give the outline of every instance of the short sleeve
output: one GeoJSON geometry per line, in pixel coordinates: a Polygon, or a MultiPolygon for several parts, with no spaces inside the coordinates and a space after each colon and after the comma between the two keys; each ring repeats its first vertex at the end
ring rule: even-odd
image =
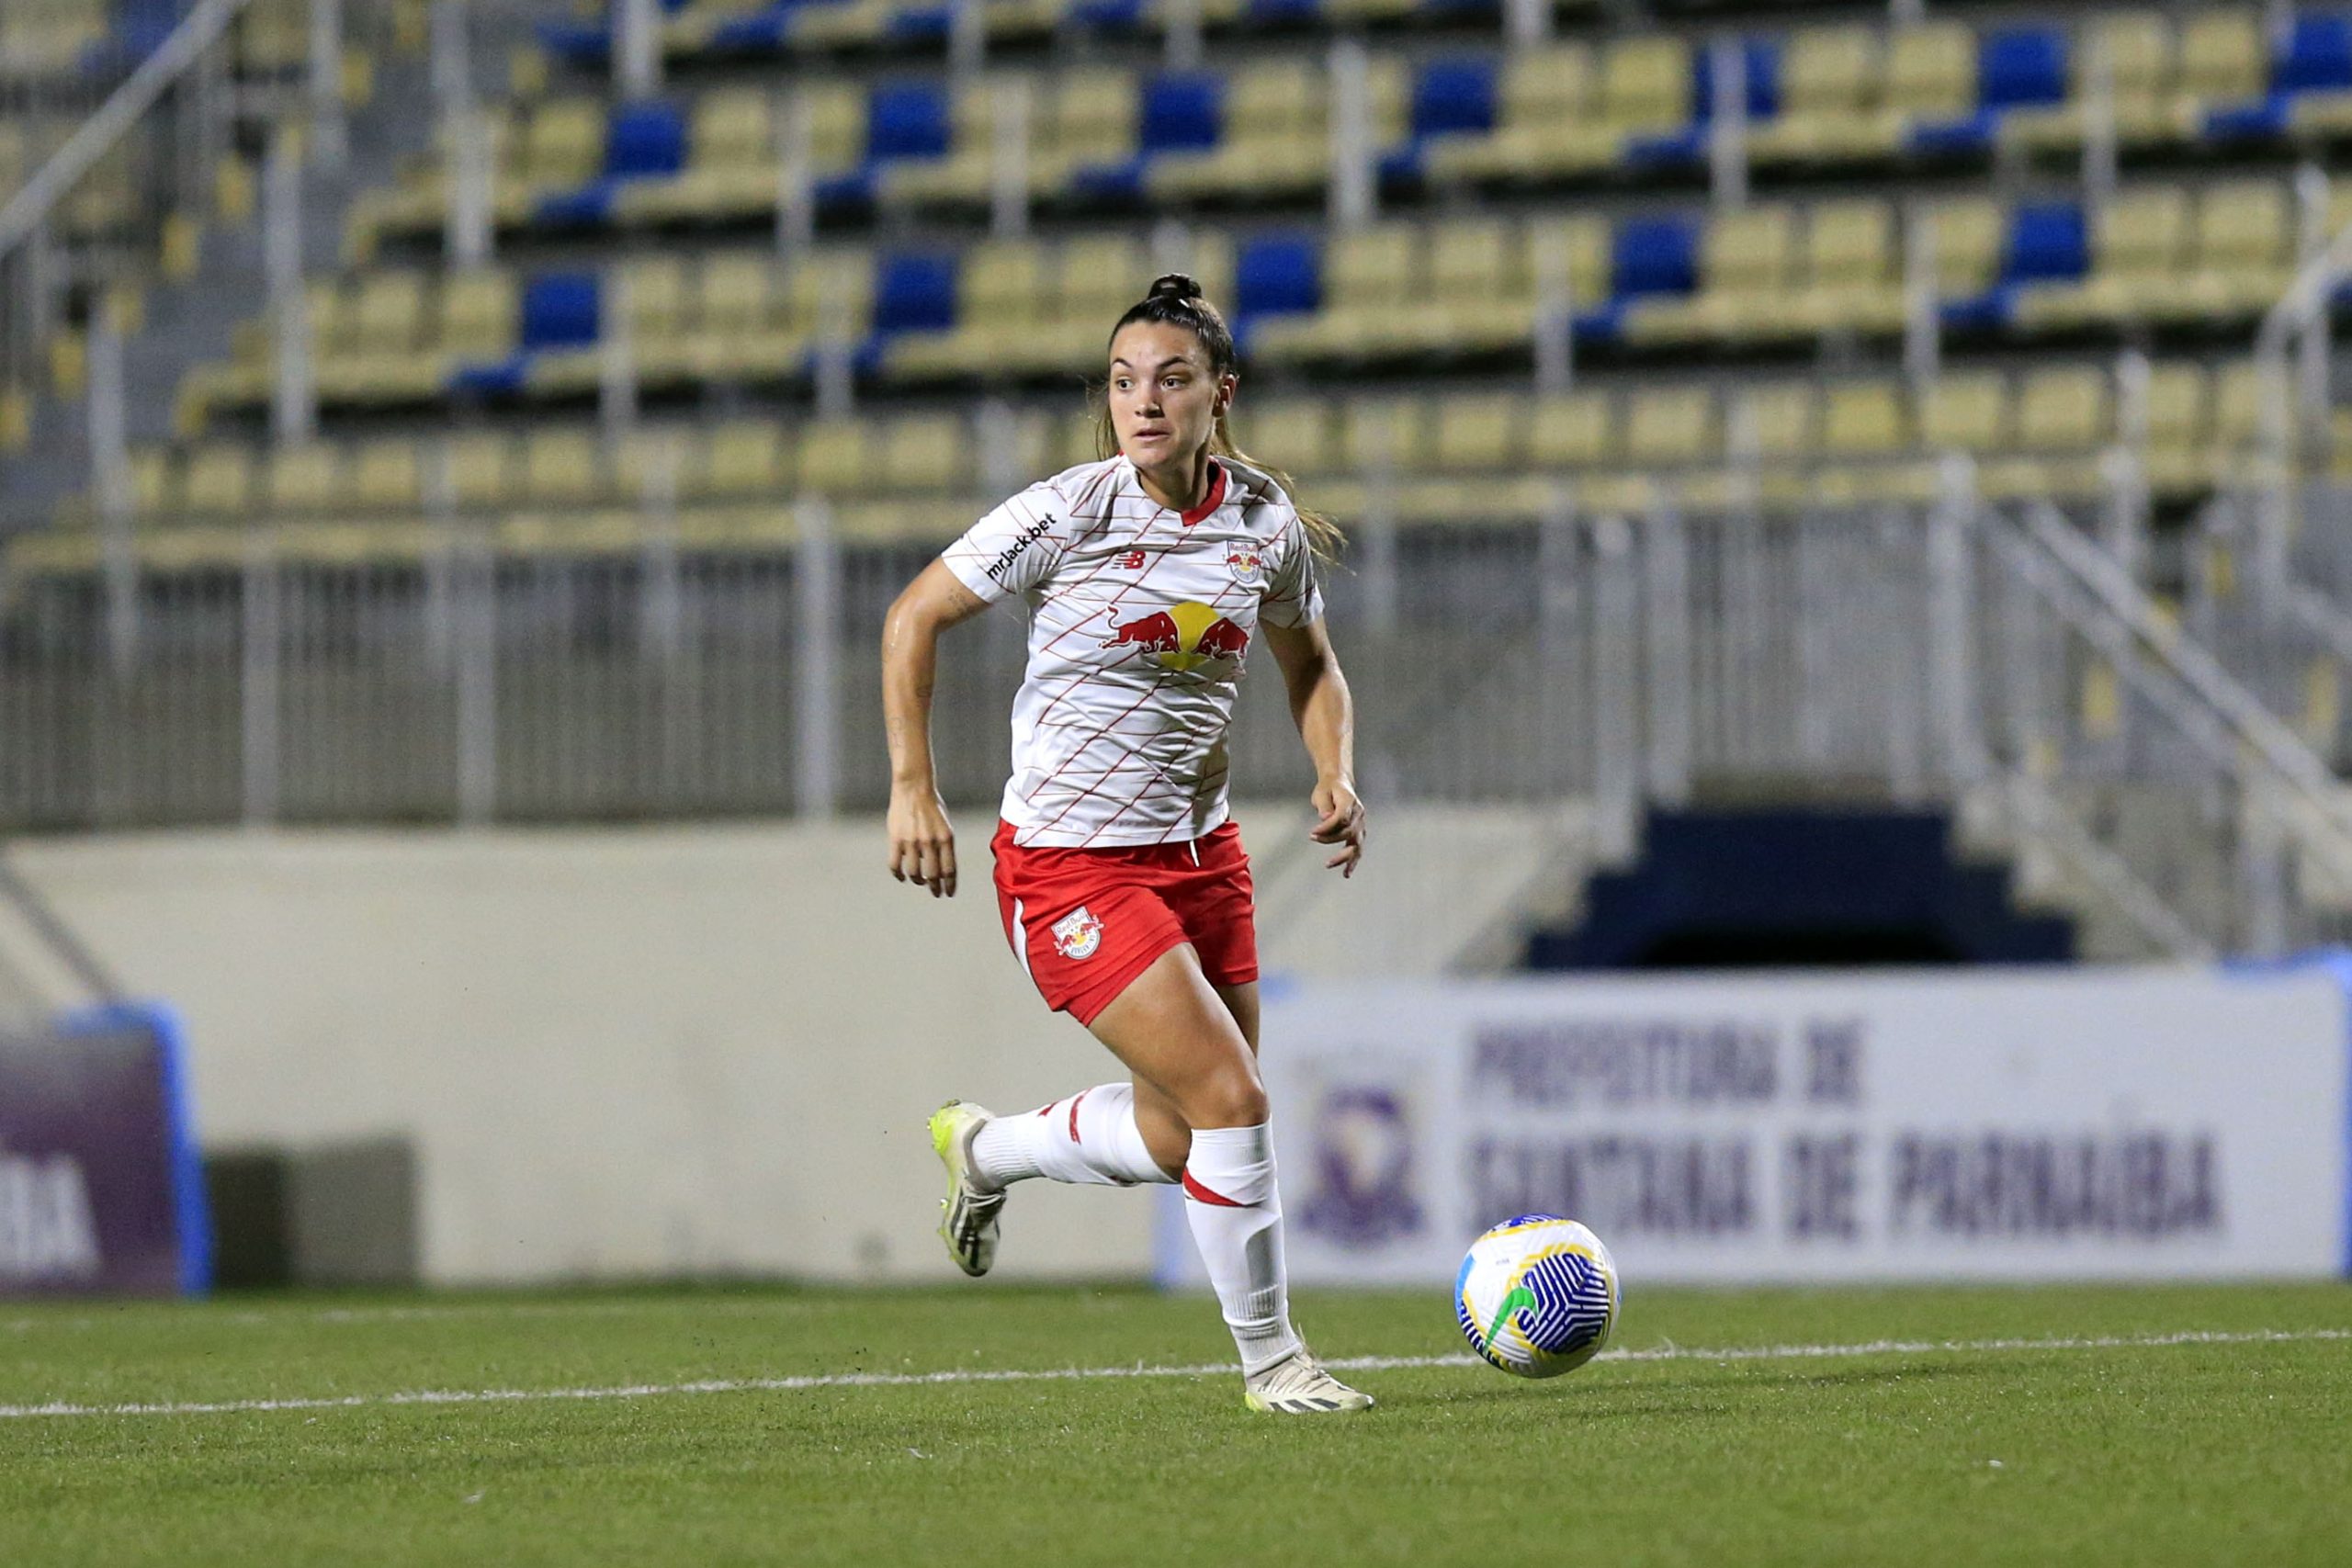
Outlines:
{"type": "Polygon", "coordinates": [[[1056,533],[1065,511],[1057,494],[1049,483],[1039,483],[1012,496],[989,513],[943,551],[941,558],[954,576],[982,601],[992,604],[1013,594],[1025,592],[1042,584],[1062,554],[1062,542],[1056,533]]]}
{"type": "Polygon", "coordinates": [[[1288,628],[1305,627],[1325,615],[1315,556],[1305,525],[1294,510],[1277,538],[1275,561],[1268,578],[1267,590],[1260,609],[1260,617],[1265,624],[1288,628]]]}

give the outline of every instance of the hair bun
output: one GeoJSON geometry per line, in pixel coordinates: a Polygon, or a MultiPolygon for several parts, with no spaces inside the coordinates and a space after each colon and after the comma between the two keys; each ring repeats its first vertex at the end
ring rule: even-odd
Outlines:
{"type": "Polygon", "coordinates": [[[1204,297],[1202,287],[1196,279],[1188,275],[1175,273],[1161,276],[1154,280],[1146,295],[1148,299],[1168,299],[1181,301],[1200,299],[1204,297]]]}

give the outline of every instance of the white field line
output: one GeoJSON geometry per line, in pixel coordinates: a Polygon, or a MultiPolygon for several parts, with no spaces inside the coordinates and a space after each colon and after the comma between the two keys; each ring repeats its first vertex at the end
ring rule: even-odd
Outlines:
{"type": "MultiPolygon", "coordinates": [[[[545,1389],[425,1390],[341,1396],[96,1404],[60,1403],[0,1406],[0,1418],[214,1415],[385,1407],[622,1400],[665,1396],[850,1388],[1230,1376],[1238,1369],[1228,1363],[1215,1364],[1018,1370],[953,1369],[923,1373],[853,1372],[786,1377],[545,1389]]],[[[1639,1363],[1679,1361],[1722,1363],[1942,1353],[1993,1354],[2352,1340],[2352,1328],[2239,1332],[2186,1332],[2162,1335],[1964,1340],[1883,1340],[1859,1343],[1696,1348],[1666,1344],[1649,1348],[1604,1351],[1596,1362],[1639,1363]]],[[[1483,1365],[1468,1354],[1415,1357],[1363,1357],[1331,1359],[1325,1364],[1340,1371],[1372,1371],[1483,1365]]]]}

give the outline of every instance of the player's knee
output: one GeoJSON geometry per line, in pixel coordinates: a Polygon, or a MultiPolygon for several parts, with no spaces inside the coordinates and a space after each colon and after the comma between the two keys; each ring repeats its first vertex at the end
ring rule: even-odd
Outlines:
{"type": "Polygon", "coordinates": [[[1186,1120],[1193,1128],[1248,1127],[1263,1123],[1269,1117],[1268,1098],[1253,1064],[1244,1057],[1204,1075],[1187,1097],[1183,1109],[1186,1120]]]}

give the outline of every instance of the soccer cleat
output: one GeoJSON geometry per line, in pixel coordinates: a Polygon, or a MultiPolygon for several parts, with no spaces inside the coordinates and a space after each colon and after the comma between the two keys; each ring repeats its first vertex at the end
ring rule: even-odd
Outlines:
{"type": "Polygon", "coordinates": [[[991,1111],[971,1102],[950,1100],[931,1116],[928,1124],[933,1146],[947,1172],[949,1184],[938,1232],[952,1258],[967,1276],[984,1276],[992,1265],[1000,1235],[998,1217],[1005,1203],[1005,1190],[984,1191],[970,1180],[969,1167],[972,1139],[992,1117],[991,1111]]]}
{"type": "Polygon", "coordinates": [[[1374,1399],[1338,1381],[1304,1348],[1245,1378],[1245,1406],[1256,1412],[1306,1415],[1357,1412],[1374,1407],[1374,1399]]]}

